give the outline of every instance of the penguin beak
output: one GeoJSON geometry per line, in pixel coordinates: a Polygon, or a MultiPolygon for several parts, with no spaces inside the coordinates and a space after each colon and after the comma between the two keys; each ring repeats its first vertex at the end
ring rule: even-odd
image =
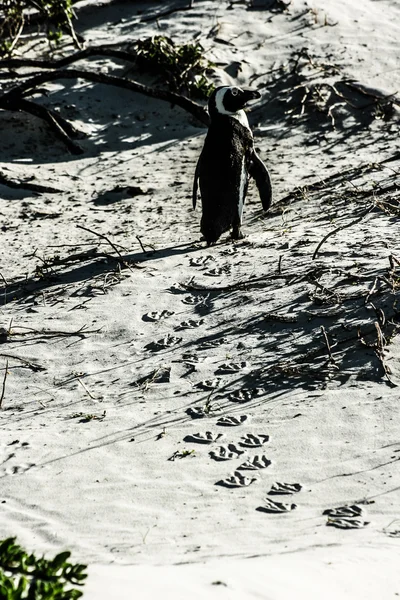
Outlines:
{"type": "Polygon", "coordinates": [[[248,90],[243,90],[243,95],[242,93],[241,98],[243,105],[243,107],[251,100],[257,99],[261,98],[261,94],[257,91],[256,90],[246,89],[248,90]]]}

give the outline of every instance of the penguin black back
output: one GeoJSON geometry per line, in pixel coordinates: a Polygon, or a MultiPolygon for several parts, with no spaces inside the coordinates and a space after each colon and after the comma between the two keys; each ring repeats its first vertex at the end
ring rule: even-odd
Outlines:
{"type": "Polygon", "coordinates": [[[223,86],[215,90],[211,96],[208,104],[211,122],[196,169],[193,188],[193,206],[196,207],[198,181],[200,185],[202,205],[201,231],[208,245],[215,243],[223,233],[232,228],[232,238],[237,239],[243,237],[241,231],[241,218],[250,175],[254,177],[259,190],[264,210],[268,209],[272,198],[270,179],[267,169],[255,152],[252,134],[243,108],[249,100],[261,97],[258,92],[234,87],[223,86]]]}

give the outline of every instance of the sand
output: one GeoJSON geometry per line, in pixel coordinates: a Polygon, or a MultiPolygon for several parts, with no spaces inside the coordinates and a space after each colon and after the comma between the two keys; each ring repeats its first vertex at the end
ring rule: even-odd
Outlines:
{"type": "MultiPolygon", "coordinates": [[[[256,87],[263,95],[248,114],[259,153],[269,167],[274,187],[274,206],[264,216],[254,184],[250,188],[244,213],[244,240],[232,243],[227,235],[208,249],[199,232],[200,209],[191,209],[191,184],[206,130],[187,113],[164,102],[103,85],[74,80],[47,84],[48,95],[36,101],[55,107],[89,136],[80,141],[85,153],[73,157],[39,120],[24,114],[0,113],[2,136],[0,171],[9,178],[49,186],[59,191],[40,193],[1,185],[0,294],[0,383],[8,368],[0,418],[0,529],[3,537],[14,536],[29,549],[49,556],[68,548],[74,560],[90,565],[84,598],[272,598],[389,599],[400,594],[399,431],[400,344],[398,335],[399,219],[399,186],[398,117],[400,10],[395,0],[293,2],[287,8],[251,10],[243,3],[194,1],[193,8],[146,21],[147,17],[179,3],[113,3],[79,9],[76,27],[89,45],[115,43],[162,33],[181,43],[197,38],[216,67],[215,82],[256,87]],[[394,95],[393,114],[385,116],[375,102],[378,95],[394,95]],[[352,506],[350,515],[324,515],[324,511],[352,506]],[[334,85],[339,93],[325,104],[323,93],[334,85]],[[117,265],[115,247],[131,269],[117,265]],[[364,95],[348,85],[350,80],[361,83],[364,95]],[[73,255],[91,250],[85,261],[73,255]]],[[[122,76],[128,69],[120,60],[91,58],[90,67],[122,76]]],[[[45,41],[38,48],[26,38],[25,57],[46,52],[45,41]]],[[[64,54],[75,51],[65,40],[64,54]]]]}

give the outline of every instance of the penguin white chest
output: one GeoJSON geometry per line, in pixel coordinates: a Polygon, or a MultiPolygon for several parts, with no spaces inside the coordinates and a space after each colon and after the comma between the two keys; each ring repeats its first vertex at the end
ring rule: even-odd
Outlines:
{"type": "Polygon", "coordinates": [[[237,120],[240,124],[246,128],[251,132],[247,116],[244,110],[240,110],[232,115],[231,116],[237,120]]]}
{"type": "Polygon", "coordinates": [[[240,177],[239,191],[238,208],[238,213],[240,225],[242,221],[242,215],[245,198],[246,187],[247,181],[247,173],[245,163],[245,158],[243,157],[242,161],[240,177]]]}

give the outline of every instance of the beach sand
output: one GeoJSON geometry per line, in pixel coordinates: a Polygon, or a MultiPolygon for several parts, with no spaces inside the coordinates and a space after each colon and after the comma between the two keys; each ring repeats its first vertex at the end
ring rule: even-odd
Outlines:
{"type": "MultiPolygon", "coordinates": [[[[78,3],[76,28],[88,45],[117,44],[152,35],[168,35],[177,43],[199,41],[215,66],[214,83],[255,87],[263,96],[248,112],[258,152],[271,171],[275,203],[264,216],[254,183],[250,187],[242,221],[245,239],[232,243],[227,235],[208,249],[199,234],[200,208],[192,210],[191,189],[195,168],[207,129],[179,107],[121,89],[76,79],[44,84],[49,93],[36,101],[56,108],[88,136],[79,141],[85,153],[72,156],[42,122],[29,115],[1,112],[0,172],[11,179],[44,185],[56,191],[39,193],[0,185],[2,229],[0,251],[0,382],[4,383],[0,424],[0,529],[2,537],[15,536],[27,549],[50,556],[68,548],[74,560],[90,565],[83,598],[230,598],[386,599],[399,596],[400,521],[399,500],[400,418],[399,263],[399,164],[400,8],[395,0],[352,2],[338,0],[292,1],[284,11],[283,4],[211,2],[198,0],[190,10],[167,11],[188,3],[78,3]],[[117,264],[115,247],[131,269],[117,264]]],[[[125,62],[100,56],[81,66],[121,76],[130,72],[125,62]]],[[[47,51],[44,39],[38,49],[28,37],[19,52],[32,57],[47,51]]],[[[66,38],[63,53],[75,52],[66,38]]]]}

